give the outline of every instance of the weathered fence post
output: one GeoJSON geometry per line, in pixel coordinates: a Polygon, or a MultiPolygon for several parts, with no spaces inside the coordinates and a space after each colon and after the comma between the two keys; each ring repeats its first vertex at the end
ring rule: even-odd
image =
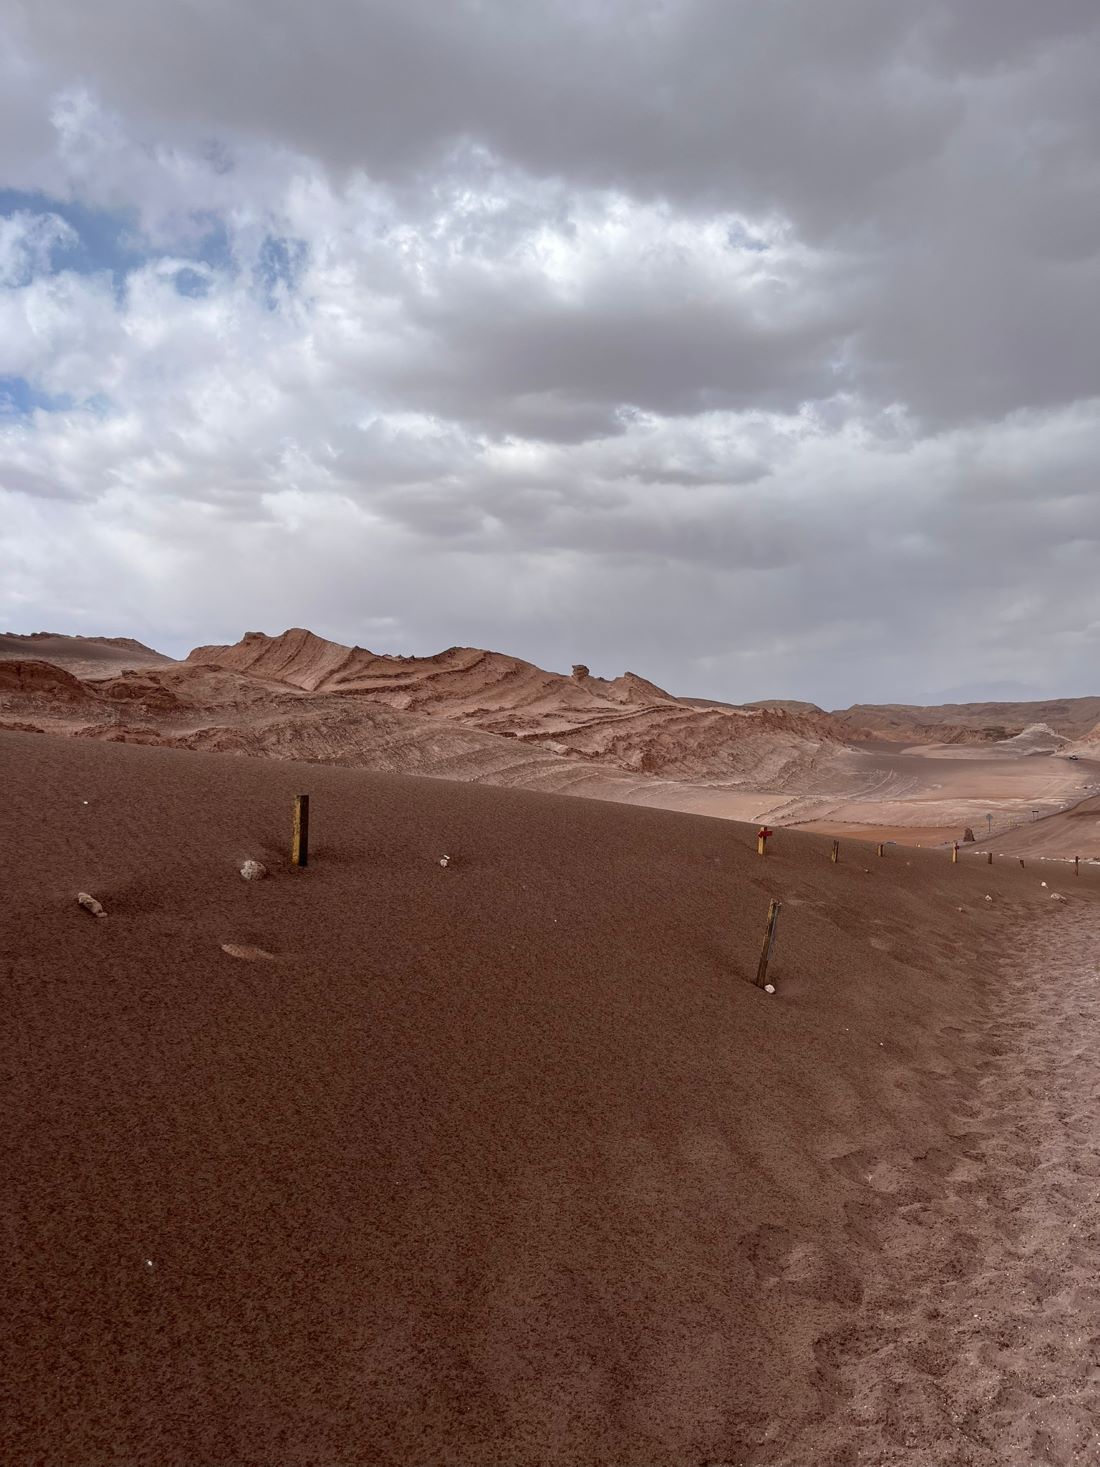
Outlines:
{"type": "Polygon", "coordinates": [[[884,857],[884,843],[879,843],[877,847],[877,854],[879,858],[884,857]]]}
{"type": "Polygon", "coordinates": [[[831,858],[832,863],[837,863],[839,859],[839,850],[840,844],[839,839],[834,839],[832,843],[831,858]]]}
{"type": "Polygon", "coordinates": [[[781,908],[781,901],[772,898],[769,906],[766,930],[763,941],[756,979],[756,987],[765,988],[767,969],[773,944],[778,915],[781,908]]]}
{"type": "Polygon", "coordinates": [[[951,859],[953,864],[958,864],[959,843],[956,841],[953,843],[951,859]]]}
{"type": "Polygon", "coordinates": [[[987,851],[987,864],[992,865],[993,863],[993,855],[992,851],[987,851]]]}
{"type": "Polygon", "coordinates": [[[1079,876],[1079,856],[1075,856],[1074,859],[1075,872],[1075,876],[1079,876]]]}
{"type": "Polygon", "coordinates": [[[309,796],[304,794],[295,796],[294,805],[291,854],[291,864],[301,867],[306,867],[308,863],[309,809],[309,796]]]}

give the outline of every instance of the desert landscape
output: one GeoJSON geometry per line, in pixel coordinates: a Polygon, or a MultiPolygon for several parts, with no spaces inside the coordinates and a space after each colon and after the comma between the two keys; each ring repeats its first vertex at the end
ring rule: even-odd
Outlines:
{"type": "Polygon", "coordinates": [[[1089,1054],[1100,872],[1089,715],[1042,732],[1017,708],[993,740],[966,722],[859,727],[852,713],[680,700],[641,678],[548,673],[505,655],[456,648],[427,659],[380,655],[292,631],[168,658],[126,639],[6,636],[0,643],[5,1071],[12,1083],[6,1132],[4,1462],[146,1467],[287,1463],[797,1467],[918,1461],[962,1467],[1091,1461],[1099,1443],[1094,1202],[1100,1164],[1092,1113],[1100,1075],[1089,1054]],[[300,793],[311,798],[308,865],[291,858],[291,807],[300,793]],[[762,988],[761,941],[773,900],[778,923],[762,988]],[[966,819],[980,838],[950,854],[966,819]],[[775,831],[757,854],[757,820],[775,831]]]}
{"type": "Polygon", "coordinates": [[[37,635],[0,637],[0,728],[49,731],[87,739],[281,758],[583,796],[914,845],[958,841],[969,826],[977,841],[1006,851],[1100,860],[1100,818],[1091,802],[1100,794],[1100,698],[1034,705],[977,705],[931,709],[857,707],[829,712],[808,704],[750,704],[738,707],[675,696],[630,671],[606,681],[577,664],[569,674],[545,671],[505,653],[456,647],[427,658],[379,653],[326,641],[302,628],[273,636],[249,632],[235,645],[198,647],[180,662],[130,640],[37,635]]]}
{"type": "Polygon", "coordinates": [[[0,0],[0,1146],[0,1467],[1100,1467],[1100,396],[1098,212],[1100,4],[993,0],[555,0],[281,0],[0,0]]]}

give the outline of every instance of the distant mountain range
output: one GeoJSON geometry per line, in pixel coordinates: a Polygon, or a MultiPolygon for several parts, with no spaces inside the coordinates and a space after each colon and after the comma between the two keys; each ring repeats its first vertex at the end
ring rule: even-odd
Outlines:
{"type": "Polygon", "coordinates": [[[1033,703],[982,703],[936,707],[859,705],[830,712],[798,700],[762,700],[739,707],[714,700],[677,697],[633,672],[603,680],[578,663],[569,674],[548,671],[504,653],[457,646],[428,657],[391,655],[339,644],[296,627],[276,636],[251,631],[235,644],[198,647],[180,662],[128,638],[68,637],[51,633],[0,636],[0,728],[40,729],[79,737],[300,759],[698,808],[691,790],[724,790],[730,797],[721,813],[755,819],[756,805],[730,803],[739,790],[763,790],[791,796],[791,818],[800,818],[796,796],[874,783],[858,766],[866,744],[978,744],[1016,755],[1069,750],[1068,740],[1088,751],[1100,738],[1100,697],[1033,703]]]}

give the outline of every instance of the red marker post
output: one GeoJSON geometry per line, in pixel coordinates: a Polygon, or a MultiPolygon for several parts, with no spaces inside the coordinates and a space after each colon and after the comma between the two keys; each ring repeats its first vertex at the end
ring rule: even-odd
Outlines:
{"type": "Polygon", "coordinates": [[[760,857],[766,855],[766,841],[775,833],[764,824],[757,830],[757,852],[760,857]]]}

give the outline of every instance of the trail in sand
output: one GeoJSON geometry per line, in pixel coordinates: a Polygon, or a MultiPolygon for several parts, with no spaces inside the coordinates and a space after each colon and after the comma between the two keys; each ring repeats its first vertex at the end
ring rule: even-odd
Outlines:
{"type": "Polygon", "coordinates": [[[868,1278],[854,1320],[816,1343],[824,1394],[832,1400],[834,1420],[766,1461],[788,1467],[814,1460],[824,1438],[831,1444],[830,1462],[853,1464],[935,1463],[939,1467],[1059,1467],[1100,1461],[1100,1063],[1096,1041],[1100,1012],[1096,911],[1090,906],[1060,910],[1024,929],[993,1018],[973,1039],[973,1067],[943,1082],[958,1089],[957,1149],[913,1155],[854,1151],[836,1159],[841,1170],[866,1186],[867,1206],[851,1210],[850,1222],[881,1250],[882,1268],[868,1278]]]}

